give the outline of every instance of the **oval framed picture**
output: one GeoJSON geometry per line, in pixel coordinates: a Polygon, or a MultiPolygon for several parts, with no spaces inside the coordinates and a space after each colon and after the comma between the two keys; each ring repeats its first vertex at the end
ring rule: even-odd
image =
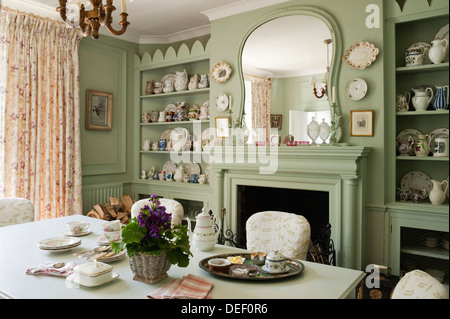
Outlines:
{"type": "Polygon", "coordinates": [[[225,62],[220,62],[214,66],[211,72],[211,76],[215,82],[219,83],[223,83],[227,81],[231,74],[232,70],[230,66],[225,62]]]}

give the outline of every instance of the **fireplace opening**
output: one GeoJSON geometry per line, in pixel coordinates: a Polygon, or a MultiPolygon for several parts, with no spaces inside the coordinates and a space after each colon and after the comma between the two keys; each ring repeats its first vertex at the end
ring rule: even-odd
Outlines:
{"type": "Polygon", "coordinates": [[[304,216],[310,224],[311,230],[311,240],[314,241],[321,238],[320,232],[329,224],[329,192],[283,188],[276,188],[256,186],[239,185],[237,195],[237,232],[244,248],[246,245],[246,236],[245,227],[247,219],[255,213],[265,211],[279,211],[291,213],[304,216]]]}

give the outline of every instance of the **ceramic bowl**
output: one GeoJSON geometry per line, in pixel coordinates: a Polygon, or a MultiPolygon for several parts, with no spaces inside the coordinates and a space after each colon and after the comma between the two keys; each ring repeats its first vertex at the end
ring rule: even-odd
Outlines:
{"type": "Polygon", "coordinates": [[[297,146],[298,145],[298,141],[286,141],[286,145],[289,146],[297,146]]]}
{"type": "Polygon", "coordinates": [[[212,271],[221,272],[227,274],[229,271],[231,264],[232,263],[228,260],[224,258],[215,258],[208,260],[208,265],[210,270],[212,271]]]}

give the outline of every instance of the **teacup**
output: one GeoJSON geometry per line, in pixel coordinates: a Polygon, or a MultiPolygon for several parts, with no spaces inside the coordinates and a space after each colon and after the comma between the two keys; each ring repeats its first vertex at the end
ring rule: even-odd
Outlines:
{"type": "Polygon", "coordinates": [[[104,232],[105,239],[111,242],[112,241],[116,241],[120,240],[121,236],[121,230],[117,230],[119,231],[114,231],[104,232]]]}
{"type": "Polygon", "coordinates": [[[71,232],[73,234],[80,234],[89,230],[90,224],[82,221],[73,221],[67,223],[67,227],[70,233],[71,232]]]}
{"type": "Polygon", "coordinates": [[[103,231],[106,233],[107,232],[111,232],[120,231],[121,229],[120,221],[119,220],[115,220],[113,221],[112,221],[102,224],[103,231]]]}
{"type": "Polygon", "coordinates": [[[265,260],[264,270],[271,273],[281,273],[286,272],[286,258],[280,253],[276,251],[268,254],[265,260]]]}

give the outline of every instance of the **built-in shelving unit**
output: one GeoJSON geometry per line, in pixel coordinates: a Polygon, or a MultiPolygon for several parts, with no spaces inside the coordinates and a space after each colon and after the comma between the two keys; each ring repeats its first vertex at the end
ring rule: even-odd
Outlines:
{"type": "Polygon", "coordinates": [[[447,10],[424,12],[420,14],[405,15],[388,19],[385,24],[386,30],[386,95],[385,108],[386,116],[386,194],[388,213],[389,217],[386,222],[387,248],[386,258],[393,274],[400,275],[413,269],[420,269],[425,270],[436,269],[445,273],[445,281],[448,285],[449,275],[449,253],[448,249],[449,229],[449,210],[448,197],[443,205],[433,205],[428,198],[421,203],[416,203],[411,200],[401,201],[397,195],[397,191],[405,174],[414,171],[424,172],[429,178],[441,181],[449,177],[449,157],[429,157],[407,156],[398,156],[396,149],[396,136],[405,129],[415,129],[424,134],[429,134],[437,129],[444,128],[449,128],[449,110],[439,111],[433,110],[431,105],[426,111],[416,111],[410,105],[410,112],[396,112],[396,94],[401,94],[423,85],[449,85],[449,62],[416,66],[405,66],[405,52],[413,43],[422,42],[430,43],[441,28],[448,23],[449,15],[447,10]],[[430,238],[437,238],[438,243],[437,247],[428,247],[425,242],[430,238]]]}

